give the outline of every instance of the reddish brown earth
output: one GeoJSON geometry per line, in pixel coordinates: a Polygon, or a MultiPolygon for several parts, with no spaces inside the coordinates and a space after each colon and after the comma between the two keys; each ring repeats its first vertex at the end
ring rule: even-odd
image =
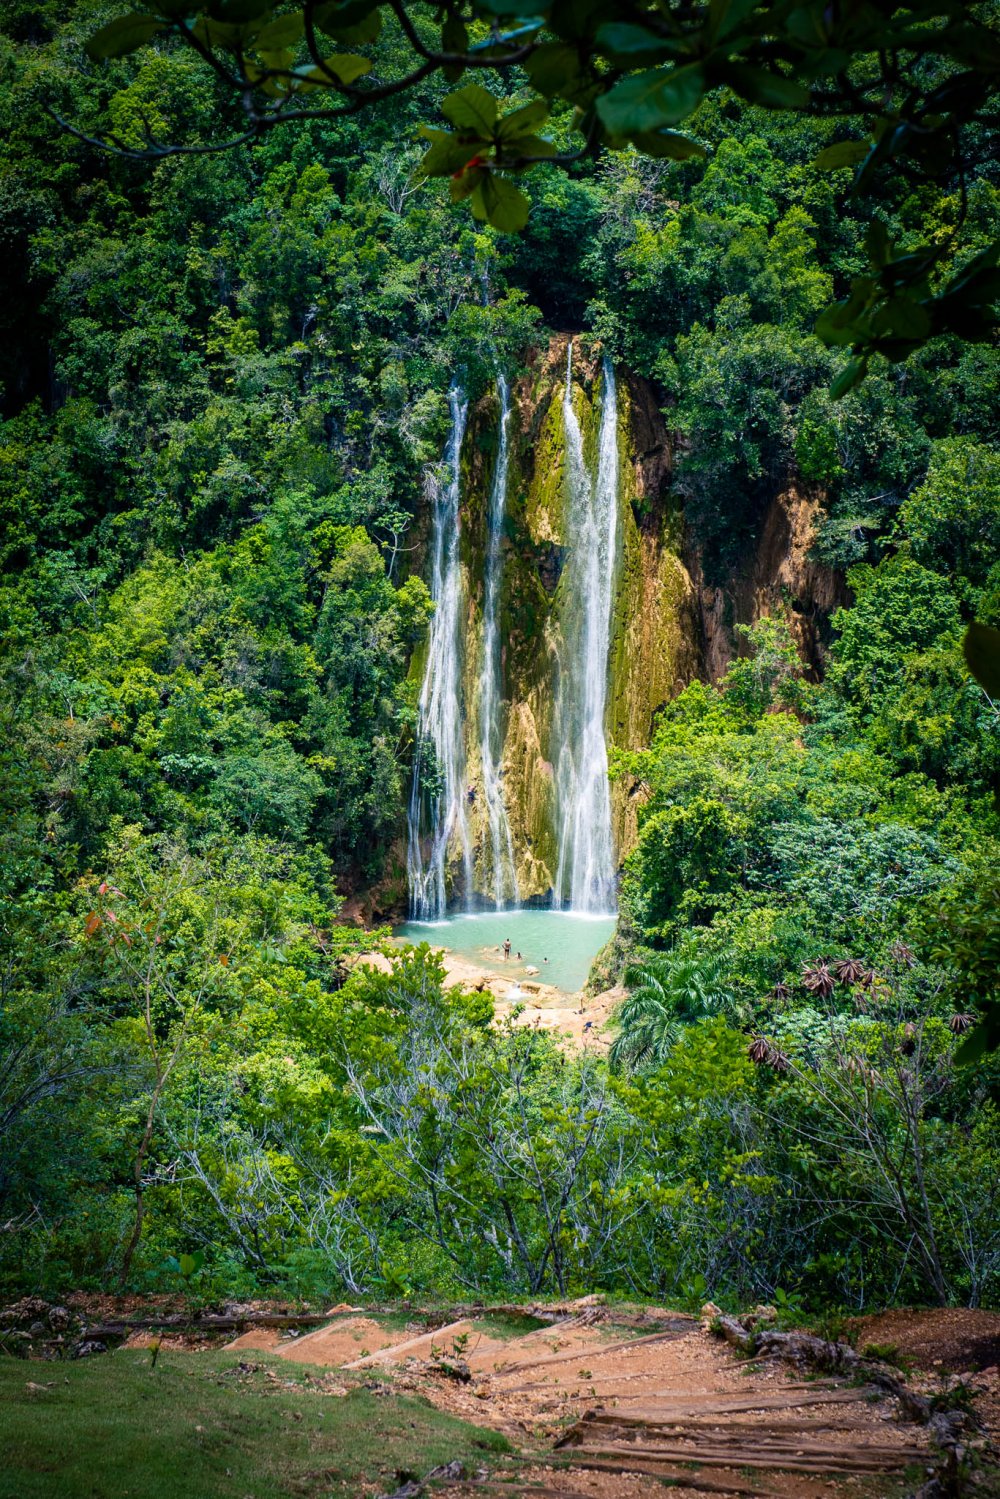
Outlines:
{"type": "MultiPolygon", "coordinates": [[[[435,1482],[427,1492],[451,1499],[475,1493],[559,1499],[651,1499],[669,1492],[800,1499],[858,1496],[885,1499],[914,1492],[926,1479],[934,1457],[925,1429],[903,1420],[896,1401],[839,1378],[810,1378],[781,1363],[740,1359],[696,1320],[661,1309],[606,1308],[591,1299],[564,1307],[562,1321],[527,1332],[472,1314],[429,1331],[418,1322],[378,1342],[379,1319],[350,1310],[323,1329],[295,1338],[267,1337],[272,1354],[388,1381],[393,1389],[422,1395],[453,1414],[503,1432],[520,1453],[495,1473],[435,1482]]],[[[245,1335],[232,1347],[260,1346],[245,1335]]]]}
{"type": "Polygon", "coordinates": [[[859,1351],[871,1344],[903,1366],[924,1375],[924,1387],[929,1389],[960,1379],[975,1391],[976,1410],[996,1441],[1000,1442],[1000,1313],[978,1309],[954,1309],[894,1310],[855,1320],[851,1328],[859,1351]]]}
{"type": "MultiPolygon", "coordinates": [[[[225,1344],[236,1352],[256,1351],[323,1371],[312,1377],[318,1394],[343,1397],[353,1384],[416,1394],[464,1419],[504,1432],[517,1453],[490,1472],[432,1481],[425,1493],[447,1499],[478,1493],[554,1499],[662,1499],[665,1484],[677,1496],[703,1494],[799,1499],[897,1499],[917,1493],[937,1459],[925,1428],[904,1419],[897,1400],[839,1377],[813,1377],[781,1361],[742,1358],[695,1319],[663,1308],[606,1306],[598,1296],[555,1307],[507,1308],[491,1313],[468,1309],[450,1321],[414,1311],[412,1318],[344,1305],[331,1308],[324,1326],[298,1331],[255,1326],[225,1344]]],[[[851,1340],[905,1371],[909,1389],[971,1404],[985,1429],[971,1440],[980,1462],[992,1460],[1000,1430],[1000,1314],[980,1311],[901,1311],[854,1320],[851,1340]]],[[[92,1296],[71,1297],[74,1311],[92,1322],[167,1315],[183,1309],[178,1299],[92,1296]]],[[[227,1310],[240,1315],[294,1313],[291,1304],[260,1301],[227,1310]]],[[[186,1349],[220,1344],[192,1328],[167,1334],[186,1349]]],[[[988,1479],[968,1492],[984,1497],[1000,1492],[988,1479]]],[[[146,1342],[156,1333],[138,1329],[129,1341],[146,1342]]]]}
{"type": "Polygon", "coordinates": [[[859,1351],[870,1345],[893,1350],[915,1367],[928,1371],[940,1368],[951,1374],[983,1371],[1000,1367],[1000,1313],[976,1309],[936,1309],[921,1310],[898,1309],[852,1320],[851,1326],[859,1351]]]}

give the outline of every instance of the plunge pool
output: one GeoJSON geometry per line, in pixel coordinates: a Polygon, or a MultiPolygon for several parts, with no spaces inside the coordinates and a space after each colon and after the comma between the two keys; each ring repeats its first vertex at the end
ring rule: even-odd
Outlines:
{"type": "Polygon", "coordinates": [[[614,933],[617,917],[613,914],[587,914],[541,908],[523,908],[497,912],[456,913],[435,921],[408,921],[396,929],[395,935],[408,943],[447,947],[453,953],[481,967],[508,976],[514,984],[525,978],[548,984],[572,994],[584,988],[594,958],[614,933]],[[507,937],[511,943],[511,959],[504,960],[501,946],[507,937]],[[535,976],[527,973],[528,967],[538,968],[535,976]]]}

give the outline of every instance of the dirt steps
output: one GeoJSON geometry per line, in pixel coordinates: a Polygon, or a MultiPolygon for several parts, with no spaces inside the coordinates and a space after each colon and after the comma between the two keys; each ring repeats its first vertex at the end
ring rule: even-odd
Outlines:
{"type": "MultiPolygon", "coordinates": [[[[895,1404],[868,1387],[848,1385],[843,1378],[803,1379],[779,1364],[741,1361],[690,1318],[665,1312],[653,1332],[643,1320],[591,1305],[573,1308],[549,1326],[504,1336],[501,1323],[477,1320],[474,1312],[435,1329],[401,1335],[371,1317],[354,1314],[272,1348],[280,1357],[346,1371],[397,1370],[402,1388],[415,1389],[457,1415],[505,1432],[522,1450],[527,1438],[538,1462],[546,1451],[551,1461],[529,1482],[502,1485],[502,1493],[558,1499],[652,1498],[667,1480],[673,1492],[790,1499],[833,1499],[860,1482],[897,1481],[911,1465],[925,1465],[930,1455],[923,1428],[891,1421],[895,1404]]],[[[441,1490],[444,1499],[472,1492],[462,1483],[441,1490]]],[[[247,1337],[230,1346],[258,1346],[247,1337]]]]}
{"type": "Polygon", "coordinates": [[[691,1473],[697,1473],[706,1493],[817,1495],[859,1479],[896,1478],[929,1458],[926,1438],[920,1428],[891,1424],[892,1402],[878,1401],[878,1391],[836,1379],[800,1379],[774,1363],[764,1368],[736,1360],[696,1324],[678,1319],[656,1333],[622,1338],[608,1321],[567,1350],[524,1359],[521,1339],[511,1344],[510,1361],[498,1364],[490,1381],[491,1403],[500,1409],[534,1408],[534,1414],[557,1419],[560,1411],[582,1400],[591,1403],[556,1440],[553,1448],[571,1460],[571,1472],[594,1471],[639,1474],[697,1491],[691,1473]]]}
{"type": "Polygon", "coordinates": [[[392,1344],[398,1339],[398,1334],[386,1328],[375,1319],[367,1316],[357,1315],[340,1317],[309,1333],[290,1338],[270,1329],[254,1328],[226,1345],[228,1350],[241,1351],[257,1350],[270,1352],[289,1361],[309,1363],[328,1368],[342,1367],[349,1361],[392,1344]]]}

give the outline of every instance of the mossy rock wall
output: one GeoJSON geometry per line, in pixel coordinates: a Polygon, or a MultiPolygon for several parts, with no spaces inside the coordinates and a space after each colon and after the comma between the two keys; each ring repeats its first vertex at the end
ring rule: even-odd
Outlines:
{"type": "MultiPolygon", "coordinates": [[[[557,856],[552,736],[564,564],[569,541],[565,521],[565,438],[562,407],[567,348],[565,336],[534,352],[529,368],[513,387],[508,491],[502,550],[503,575],[499,601],[502,685],[502,776],[522,898],[544,900],[551,890],[557,856]]],[[[699,669],[698,626],[693,587],[681,559],[681,518],[669,501],[669,441],[652,392],[644,383],[619,375],[620,512],[610,658],[607,730],[610,748],[633,749],[648,744],[655,714],[699,669]]],[[[463,681],[467,728],[467,774],[478,893],[491,889],[489,836],[482,790],[478,731],[487,512],[496,454],[497,403],[490,394],[470,414],[463,457],[462,558],[467,613],[463,681]]],[[[588,459],[593,456],[599,424],[600,350],[582,338],[574,345],[574,402],[588,459]]],[[[613,785],[613,809],[617,849],[623,859],[636,837],[636,788],[623,779],[613,785]]]]}

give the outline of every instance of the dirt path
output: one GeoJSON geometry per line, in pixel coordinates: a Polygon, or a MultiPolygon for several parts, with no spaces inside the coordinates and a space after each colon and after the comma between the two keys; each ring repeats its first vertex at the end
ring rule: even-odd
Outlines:
{"type": "MultiPolygon", "coordinates": [[[[481,1475],[435,1484],[429,1492],[450,1499],[474,1493],[588,1499],[653,1499],[667,1479],[674,1494],[758,1495],[797,1499],[870,1494],[882,1499],[912,1491],[925,1477],[931,1454],[924,1429],[901,1421],[894,1401],[836,1379],[802,1378],[784,1365],[741,1360],[693,1319],[664,1311],[633,1313],[590,1306],[568,1310],[561,1322],[525,1332],[467,1317],[428,1333],[415,1328],[390,1339],[374,1318],[355,1313],[295,1340],[268,1339],[278,1356],[392,1378],[393,1388],[418,1392],[452,1413],[504,1432],[521,1455],[487,1483],[481,1475]]],[[[252,1334],[233,1343],[234,1348],[259,1346],[252,1334]]]]}

